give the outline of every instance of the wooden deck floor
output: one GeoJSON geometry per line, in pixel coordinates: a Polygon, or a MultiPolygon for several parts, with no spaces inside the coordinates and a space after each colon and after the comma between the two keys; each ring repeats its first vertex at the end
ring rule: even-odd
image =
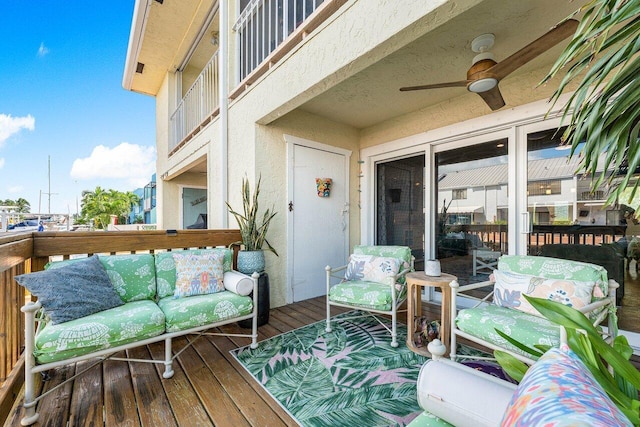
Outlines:
{"type": "MultiPolygon", "coordinates": [[[[171,379],[162,379],[163,365],[109,361],[95,367],[88,372],[45,398],[39,406],[40,419],[36,426],[186,426],[253,426],[262,427],[298,425],[238,363],[228,351],[249,344],[249,340],[244,338],[204,337],[179,356],[178,362],[174,364],[175,376],[171,379]]],[[[324,296],[271,310],[269,323],[259,327],[259,341],[325,318],[324,296]]],[[[45,387],[56,384],[86,366],[87,362],[55,370],[45,387]]],[[[159,343],[129,351],[129,357],[148,358],[151,353],[156,358],[162,358],[163,344],[159,343]]],[[[20,401],[5,422],[4,426],[18,426],[23,415],[20,401]]],[[[440,306],[423,303],[423,313],[435,319],[439,317],[440,306]]],[[[223,328],[228,332],[240,330],[237,324],[223,328]]],[[[335,307],[333,315],[345,311],[335,307]]],[[[176,339],[176,349],[182,341],[176,339]]]]}

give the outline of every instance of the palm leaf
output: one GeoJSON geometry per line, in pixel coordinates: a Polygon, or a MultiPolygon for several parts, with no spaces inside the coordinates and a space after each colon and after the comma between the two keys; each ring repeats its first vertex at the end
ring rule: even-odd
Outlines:
{"type": "Polygon", "coordinates": [[[317,358],[313,357],[298,363],[276,373],[269,379],[265,385],[274,397],[289,406],[294,405],[297,401],[307,399],[311,397],[320,397],[325,395],[334,389],[331,373],[317,358]]]}

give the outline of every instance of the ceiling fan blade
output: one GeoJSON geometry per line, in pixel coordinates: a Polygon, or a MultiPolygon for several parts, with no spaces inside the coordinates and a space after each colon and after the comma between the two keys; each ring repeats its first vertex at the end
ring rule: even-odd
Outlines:
{"type": "Polygon", "coordinates": [[[471,81],[465,80],[464,81],[450,82],[434,84],[406,87],[402,87],[398,90],[403,91],[410,91],[428,89],[446,88],[451,87],[466,87],[469,82],[471,81]]]}
{"type": "Polygon", "coordinates": [[[539,38],[492,67],[485,72],[495,76],[499,81],[517,69],[554,46],[563,40],[575,33],[578,25],[578,20],[570,19],[555,27],[539,38]]]}
{"type": "Polygon", "coordinates": [[[494,88],[484,92],[477,92],[483,99],[490,108],[495,111],[505,106],[505,103],[498,86],[496,85],[494,88]]]}

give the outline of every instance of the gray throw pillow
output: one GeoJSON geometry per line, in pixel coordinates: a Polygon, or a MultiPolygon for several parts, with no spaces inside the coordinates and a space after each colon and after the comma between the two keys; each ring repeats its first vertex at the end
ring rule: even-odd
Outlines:
{"type": "Polygon", "coordinates": [[[54,324],[66,322],[105,310],[119,306],[124,304],[114,288],[104,268],[97,255],[87,258],[58,268],[16,276],[15,278],[18,284],[28,289],[30,293],[38,297],[46,313],[54,324]]]}

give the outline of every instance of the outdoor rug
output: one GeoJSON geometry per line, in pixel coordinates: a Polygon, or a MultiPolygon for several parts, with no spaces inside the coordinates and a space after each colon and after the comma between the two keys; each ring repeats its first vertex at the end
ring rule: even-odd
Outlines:
{"type": "Polygon", "coordinates": [[[259,343],[259,347],[253,350],[246,346],[231,352],[255,379],[304,427],[321,426],[405,426],[421,412],[416,395],[416,383],[419,370],[427,359],[412,352],[405,346],[406,328],[403,324],[398,324],[399,348],[390,347],[391,336],[372,316],[343,320],[354,315],[355,311],[336,316],[332,320],[333,332],[325,332],[326,322],[322,321],[279,335],[259,343]]]}

